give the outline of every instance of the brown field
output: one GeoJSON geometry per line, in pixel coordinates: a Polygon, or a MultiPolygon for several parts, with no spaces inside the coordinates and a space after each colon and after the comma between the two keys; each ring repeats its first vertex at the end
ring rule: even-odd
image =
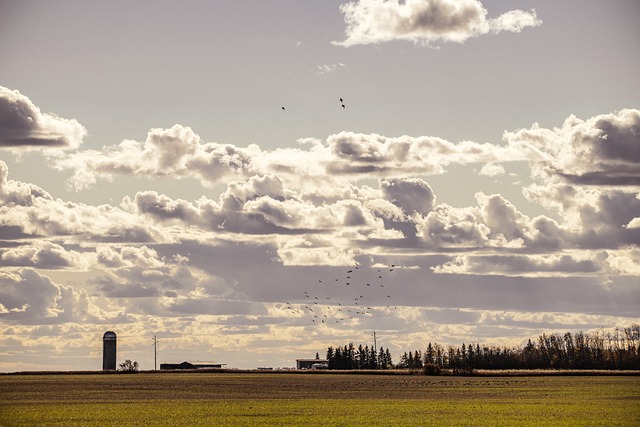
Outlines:
{"type": "Polygon", "coordinates": [[[563,375],[525,376],[445,376],[308,373],[207,372],[201,373],[78,374],[56,375],[0,375],[0,426],[54,425],[301,425],[394,425],[401,421],[405,425],[640,425],[640,377],[604,375],[590,376],[563,375]]]}

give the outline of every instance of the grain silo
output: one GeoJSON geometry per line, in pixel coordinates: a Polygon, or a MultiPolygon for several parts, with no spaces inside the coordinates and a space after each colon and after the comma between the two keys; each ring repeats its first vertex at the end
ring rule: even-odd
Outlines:
{"type": "Polygon", "coordinates": [[[103,370],[116,370],[116,334],[111,331],[106,331],[103,336],[103,370]]]}

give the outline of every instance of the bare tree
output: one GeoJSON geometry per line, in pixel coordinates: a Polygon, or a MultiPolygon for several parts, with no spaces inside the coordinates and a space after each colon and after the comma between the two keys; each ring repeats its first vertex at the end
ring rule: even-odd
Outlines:
{"type": "Polygon", "coordinates": [[[137,361],[133,361],[133,362],[129,359],[126,360],[118,366],[118,371],[129,373],[133,373],[138,372],[138,363],[137,361]]]}

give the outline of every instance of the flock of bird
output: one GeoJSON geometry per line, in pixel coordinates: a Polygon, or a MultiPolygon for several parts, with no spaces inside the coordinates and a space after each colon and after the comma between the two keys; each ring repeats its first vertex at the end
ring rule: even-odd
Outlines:
{"type": "MultiPolygon", "coordinates": [[[[389,267],[376,269],[376,274],[364,273],[357,263],[353,268],[346,270],[345,277],[335,277],[331,280],[317,280],[312,287],[304,292],[303,303],[295,303],[285,302],[285,310],[289,311],[294,315],[306,314],[313,324],[343,323],[358,317],[372,316],[372,302],[382,298],[386,299],[386,308],[398,309],[391,305],[392,297],[385,287],[383,274],[387,271],[393,273],[395,265],[389,267]]],[[[340,96],[339,101],[342,108],[346,108],[344,99],[340,96]]],[[[366,270],[373,272],[373,267],[366,270]]],[[[282,105],[282,111],[287,109],[282,105]]]]}
{"type": "MultiPolygon", "coordinates": [[[[346,106],[342,97],[340,97],[339,100],[342,108],[345,109],[346,107],[346,106]]],[[[283,106],[280,108],[284,111],[287,109],[283,106]]]]}
{"type": "Polygon", "coordinates": [[[373,316],[374,305],[379,308],[381,300],[385,300],[386,308],[398,309],[392,303],[393,299],[384,281],[386,273],[393,272],[395,265],[383,268],[372,268],[364,269],[357,264],[352,268],[345,271],[344,276],[330,278],[329,280],[317,279],[304,293],[301,303],[284,302],[286,310],[297,316],[302,314],[307,316],[313,324],[319,325],[324,324],[339,324],[358,318],[373,316]]]}

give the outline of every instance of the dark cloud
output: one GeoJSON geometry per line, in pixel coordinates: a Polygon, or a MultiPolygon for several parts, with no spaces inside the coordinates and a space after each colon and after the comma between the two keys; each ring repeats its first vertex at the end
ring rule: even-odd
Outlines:
{"type": "Polygon", "coordinates": [[[407,34],[424,32],[436,35],[445,36],[450,33],[464,33],[473,34],[475,29],[481,26],[486,11],[484,11],[480,2],[458,2],[458,4],[445,1],[432,1],[424,1],[421,6],[414,9],[410,19],[400,20],[398,22],[397,29],[400,34],[407,34]]]}
{"type": "Polygon", "coordinates": [[[0,86],[0,148],[24,149],[29,148],[77,148],[86,134],[86,129],[75,120],[64,119],[52,114],[43,113],[28,98],[17,91],[0,86]]]}
{"type": "Polygon", "coordinates": [[[592,172],[587,172],[580,174],[572,174],[563,172],[559,170],[554,171],[558,176],[571,183],[582,185],[620,186],[640,186],[640,174],[638,174],[638,167],[629,167],[621,166],[616,170],[612,170],[592,172]]]}
{"type": "Polygon", "coordinates": [[[586,185],[621,186],[640,186],[640,109],[624,109],[618,112],[600,115],[584,120],[571,116],[565,120],[561,128],[545,129],[535,125],[530,128],[505,133],[505,139],[510,146],[528,156],[532,164],[534,176],[542,178],[558,178],[575,184],[586,185]]]}

